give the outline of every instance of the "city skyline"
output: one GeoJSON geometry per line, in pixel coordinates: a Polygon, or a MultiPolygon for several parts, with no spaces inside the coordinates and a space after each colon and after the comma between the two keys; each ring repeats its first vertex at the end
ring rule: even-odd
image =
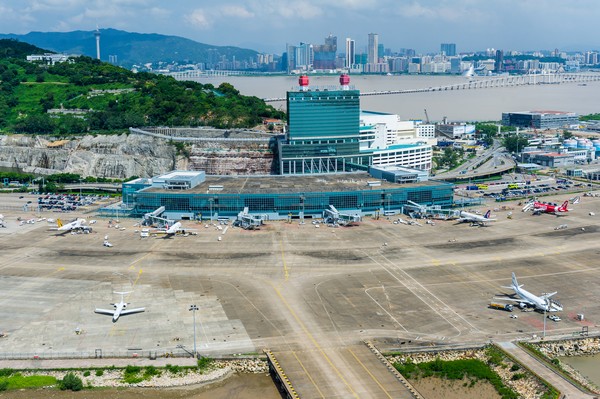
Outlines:
{"type": "Polygon", "coordinates": [[[190,1],[171,2],[168,7],[158,0],[4,0],[0,6],[0,24],[4,33],[24,34],[33,31],[51,31],[94,30],[96,26],[145,33],[156,33],[179,36],[200,42],[215,45],[228,45],[255,49],[262,52],[284,53],[286,43],[321,43],[328,33],[343,39],[349,37],[356,41],[356,53],[366,50],[368,33],[378,33],[380,43],[393,50],[410,47],[421,53],[438,52],[442,43],[456,43],[456,52],[480,51],[489,48],[524,51],[559,49],[564,52],[600,48],[598,40],[591,29],[600,15],[600,9],[593,0],[581,0],[576,3],[552,0],[527,1],[508,0],[499,4],[482,0],[417,0],[405,1],[383,0],[295,0],[206,0],[201,3],[190,1]]]}

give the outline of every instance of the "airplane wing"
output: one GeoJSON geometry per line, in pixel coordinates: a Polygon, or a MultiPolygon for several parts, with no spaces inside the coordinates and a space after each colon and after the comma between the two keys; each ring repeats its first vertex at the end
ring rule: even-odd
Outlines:
{"type": "Polygon", "coordinates": [[[135,308],[131,309],[126,309],[122,311],[120,315],[123,316],[131,314],[145,312],[145,308],[135,308]]]}
{"type": "Polygon", "coordinates": [[[508,301],[521,303],[525,303],[531,305],[535,305],[534,303],[528,300],[520,298],[504,297],[495,297],[492,299],[502,301],[508,301]]]}
{"type": "Polygon", "coordinates": [[[547,298],[549,298],[556,294],[558,292],[554,291],[556,292],[548,293],[544,293],[542,296],[542,297],[547,298]]]}
{"type": "Polygon", "coordinates": [[[96,308],[94,312],[99,314],[103,314],[113,316],[115,312],[112,310],[100,309],[96,308]]]}

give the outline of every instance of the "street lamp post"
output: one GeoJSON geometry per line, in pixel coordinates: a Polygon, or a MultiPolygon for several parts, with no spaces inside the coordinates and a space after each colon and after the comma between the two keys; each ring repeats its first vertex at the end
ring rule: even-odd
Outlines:
{"type": "Polygon", "coordinates": [[[194,304],[192,305],[190,305],[189,311],[192,311],[193,315],[193,334],[194,344],[193,348],[194,356],[197,357],[196,337],[196,328],[195,317],[195,313],[198,309],[198,307],[194,304]]]}
{"type": "Polygon", "coordinates": [[[543,339],[545,339],[546,333],[546,308],[544,308],[543,319],[543,339]]]}

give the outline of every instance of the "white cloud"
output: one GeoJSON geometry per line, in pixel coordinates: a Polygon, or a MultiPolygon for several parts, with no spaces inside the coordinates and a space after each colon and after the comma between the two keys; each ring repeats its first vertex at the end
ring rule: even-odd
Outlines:
{"type": "Polygon", "coordinates": [[[192,24],[195,27],[202,29],[208,29],[213,25],[210,19],[205,11],[201,9],[196,9],[191,12],[186,18],[188,22],[192,24]]]}
{"type": "Polygon", "coordinates": [[[230,5],[232,6],[224,6],[219,10],[221,15],[224,17],[233,17],[246,19],[255,17],[255,14],[242,6],[230,5]]]}

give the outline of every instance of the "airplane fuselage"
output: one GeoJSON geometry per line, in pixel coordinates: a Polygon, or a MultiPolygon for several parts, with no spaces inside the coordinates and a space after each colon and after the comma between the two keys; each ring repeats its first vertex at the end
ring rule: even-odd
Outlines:
{"type": "Polygon", "coordinates": [[[562,311],[562,306],[548,298],[547,299],[542,297],[537,296],[524,289],[523,289],[518,286],[512,286],[517,296],[521,297],[524,301],[524,303],[528,303],[536,308],[536,309],[549,312],[562,311]]]}
{"type": "Polygon", "coordinates": [[[112,319],[113,323],[117,322],[121,314],[121,313],[126,306],[126,304],[122,302],[115,304],[115,310],[112,319]]]}

